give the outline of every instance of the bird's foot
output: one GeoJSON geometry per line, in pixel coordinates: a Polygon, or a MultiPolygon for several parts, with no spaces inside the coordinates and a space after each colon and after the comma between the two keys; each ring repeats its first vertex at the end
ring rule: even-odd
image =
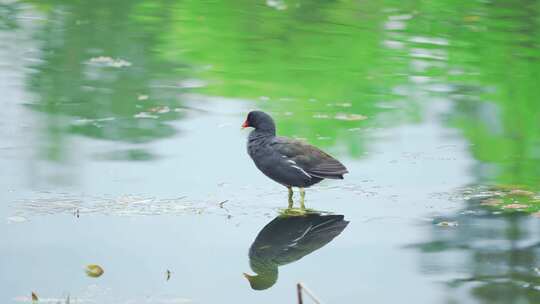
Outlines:
{"type": "Polygon", "coordinates": [[[305,209],[299,208],[286,208],[288,209],[284,209],[280,210],[280,216],[286,217],[301,216],[305,216],[309,214],[318,214],[319,212],[313,209],[309,209],[303,208],[305,209]]]}
{"type": "Polygon", "coordinates": [[[302,216],[306,215],[306,211],[305,209],[297,208],[288,208],[280,211],[280,215],[283,216],[287,217],[296,216],[302,216]]]}

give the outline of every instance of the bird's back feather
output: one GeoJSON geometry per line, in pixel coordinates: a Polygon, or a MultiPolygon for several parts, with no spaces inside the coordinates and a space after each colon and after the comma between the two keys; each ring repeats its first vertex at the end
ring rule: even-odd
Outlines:
{"type": "Polygon", "coordinates": [[[270,145],[279,153],[287,157],[292,160],[305,171],[314,177],[334,179],[343,179],[343,175],[349,172],[342,163],[323,151],[303,141],[291,139],[283,137],[275,137],[270,145]]]}

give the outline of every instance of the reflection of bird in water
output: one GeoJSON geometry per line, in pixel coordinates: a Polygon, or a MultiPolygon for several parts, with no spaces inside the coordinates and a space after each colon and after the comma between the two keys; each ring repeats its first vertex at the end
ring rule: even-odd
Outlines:
{"type": "Polygon", "coordinates": [[[293,202],[292,198],[293,194],[292,187],[299,187],[301,196],[300,203],[302,209],[304,209],[304,188],[309,187],[325,179],[343,179],[343,175],[349,172],[344,165],[326,153],[315,147],[302,141],[276,136],[276,126],[271,116],[266,113],[259,111],[252,111],[248,115],[242,127],[253,127],[254,129],[249,135],[247,149],[257,168],[270,178],[288,188],[289,194],[289,208],[293,208],[293,202]]]}
{"type": "Polygon", "coordinates": [[[344,220],[344,215],[322,215],[318,213],[309,213],[302,216],[278,216],[265,226],[259,233],[250,248],[249,253],[250,267],[257,275],[252,275],[244,274],[253,289],[258,290],[263,290],[271,287],[276,283],[278,276],[278,267],[287,264],[294,262],[328,244],[345,229],[349,222],[344,220]]]}

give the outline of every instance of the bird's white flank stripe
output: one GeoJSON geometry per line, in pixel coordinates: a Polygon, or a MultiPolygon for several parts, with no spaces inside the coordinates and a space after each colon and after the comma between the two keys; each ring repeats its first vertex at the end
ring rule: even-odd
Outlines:
{"type": "Polygon", "coordinates": [[[305,175],[309,178],[311,179],[313,177],[310,175],[304,170],[300,167],[295,165],[292,165],[292,167],[297,169],[299,170],[305,175]]]}
{"type": "Polygon", "coordinates": [[[297,245],[299,241],[300,241],[311,231],[313,226],[310,225],[301,235],[293,240],[292,241],[287,247],[293,247],[297,245]]]}
{"type": "Polygon", "coordinates": [[[286,161],[289,162],[291,164],[291,168],[292,167],[299,170],[305,175],[309,178],[311,179],[313,177],[310,175],[304,170],[300,167],[295,164],[297,163],[293,160],[289,159],[286,161]]]}

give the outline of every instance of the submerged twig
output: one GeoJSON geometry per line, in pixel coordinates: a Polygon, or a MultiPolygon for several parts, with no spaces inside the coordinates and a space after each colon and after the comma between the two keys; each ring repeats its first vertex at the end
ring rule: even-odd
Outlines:
{"type": "Polygon", "coordinates": [[[218,204],[219,208],[224,209],[227,213],[227,219],[229,219],[233,216],[230,213],[229,209],[225,207],[224,208],[224,204],[228,202],[230,200],[225,200],[223,201],[218,204]]]}
{"type": "Polygon", "coordinates": [[[228,202],[228,200],[225,200],[221,202],[220,201],[219,206],[220,208],[224,208],[224,204],[228,202]]]}
{"type": "Polygon", "coordinates": [[[39,299],[36,293],[34,292],[32,292],[31,295],[32,303],[36,303],[40,300],[39,299]]]}
{"type": "Polygon", "coordinates": [[[303,295],[302,291],[303,291],[310,297],[313,302],[317,304],[321,304],[321,301],[308,289],[301,283],[297,283],[297,290],[298,304],[303,304],[303,295]]]}

